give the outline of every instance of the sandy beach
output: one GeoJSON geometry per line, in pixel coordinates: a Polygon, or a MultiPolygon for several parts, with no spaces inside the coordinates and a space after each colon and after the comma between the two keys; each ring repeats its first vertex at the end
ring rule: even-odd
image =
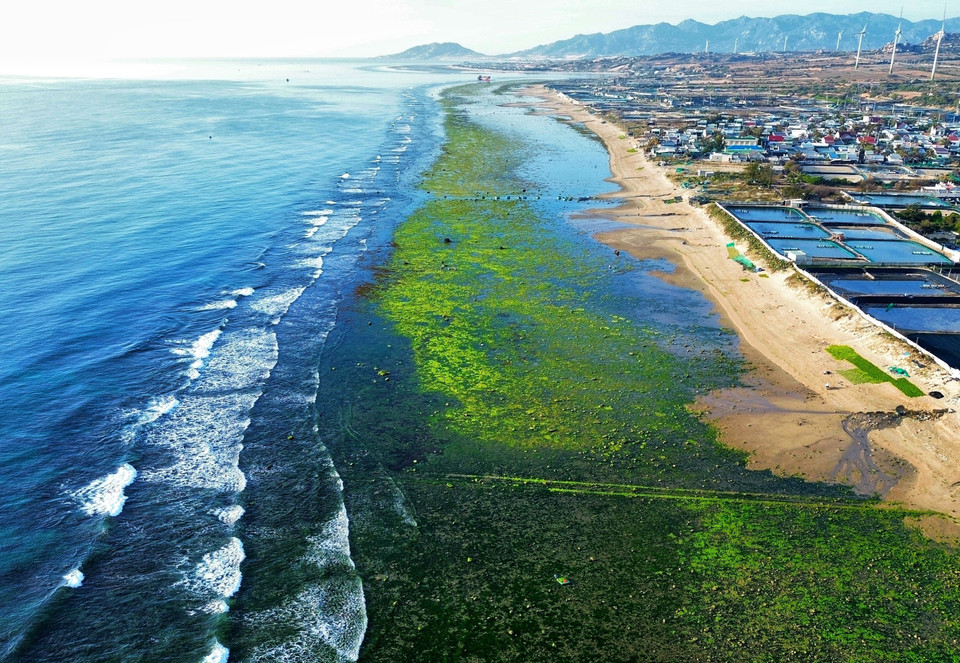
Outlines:
{"type": "MultiPolygon", "coordinates": [[[[829,297],[797,283],[792,271],[751,273],[729,259],[725,246],[730,240],[704,210],[684,203],[666,205],[663,200],[685,192],[668,180],[663,169],[650,162],[618,125],[603,120],[563,95],[539,86],[525,91],[545,99],[544,107],[585,125],[602,139],[610,154],[611,180],[622,188],[611,196],[621,204],[597,213],[629,227],[597,235],[599,241],[638,258],[667,258],[678,267],[674,273],[661,275],[664,281],[698,289],[714,303],[724,322],[739,333],[742,353],[753,368],[744,380],[745,386],[714,393],[697,403],[696,408],[720,429],[723,443],[750,452],[750,467],[770,469],[781,475],[800,475],[810,480],[841,481],[854,485],[861,493],[879,493],[888,501],[960,517],[960,415],[956,414],[960,384],[929,358],[829,297]],[[851,367],[824,351],[829,345],[848,345],[878,366],[910,366],[910,380],[925,392],[939,390],[945,397],[907,398],[891,384],[850,384],[836,372],[851,367]]],[[[945,526],[942,518],[922,524],[928,536],[956,539],[960,526],[945,526]]]]}

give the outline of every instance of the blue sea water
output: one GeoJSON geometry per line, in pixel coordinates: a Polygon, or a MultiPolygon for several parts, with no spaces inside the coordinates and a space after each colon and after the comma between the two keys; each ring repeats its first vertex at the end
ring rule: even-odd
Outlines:
{"type": "Polygon", "coordinates": [[[305,62],[223,62],[185,67],[175,78],[144,80],[1,80],[0,85],[0,306],[5,322],[0,344],[0,603],[0,661],[221,661],[229,655],[223,642],[257,633],[244,657],[250,660],[355,660],[366,622],[361,586],[350,557],[339,475],[314,434],[317,357],[368,250],[367,241],[387,234],[417,204],[416,177],[434,157],[442,136],[435,87],[471,78],[461,73],[388,71],[368,64],[305,62]],[[265,590],[291,568],[308,577],[291,596],[265,590]]]}

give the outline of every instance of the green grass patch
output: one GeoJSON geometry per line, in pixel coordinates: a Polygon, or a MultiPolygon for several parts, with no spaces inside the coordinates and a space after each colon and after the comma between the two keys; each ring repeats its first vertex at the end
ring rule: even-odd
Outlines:
{"type": "Polygon", "coordinates": [[[925,393],[905,378],[895,378],[861,356],[849,346],[831,346],[827,348],[827,352],[836,359],[846,361],[854,365],[856,369],[846,369],[838,372],[853,384],[863,384],[868,383],[875,384],[890,383],[907,396],[913,398],[923,396],[925,393]]]}

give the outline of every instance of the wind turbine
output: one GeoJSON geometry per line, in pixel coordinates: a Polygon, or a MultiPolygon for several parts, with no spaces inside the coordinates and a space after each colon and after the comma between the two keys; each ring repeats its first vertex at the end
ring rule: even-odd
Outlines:
{"type": "Polygon", "coordinates": [[[860,60],[862,41],[864,36],[866,32],[866,23],[861,31],[860,30],[858,42],[858,47],[855,64],[855,70],[858,69],[860,60]]]}
{"type": "Polygon", "coordinates": [[[895,39],[893,43],[893,47],[889,69],[888,74],[892,74],[893,70],[897,46],[902,33],[901,31],[902,19],[902,9],[901,7],[900,20],[898,23],[898,27],[895,33],[895,39]]]}
{"type": "Polygon", "coordinates": [[[930,81],[934,81],[938,60],[938,58],[942,40],[945,34],[945,23],[946,3],[945,5],[942,25],[937,37],[937,42],[933,64],[930,79],[930,81]]]}
{"type": "Polygon", "coordinates": [[[843,30],[841,30],[838,35],[835,51],[839,51],[840,46],[840,42],[842,38],[843,34],[843,30]]]}

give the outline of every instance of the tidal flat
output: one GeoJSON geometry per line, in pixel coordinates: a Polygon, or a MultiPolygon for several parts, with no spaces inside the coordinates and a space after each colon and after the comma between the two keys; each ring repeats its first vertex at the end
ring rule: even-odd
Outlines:
{"type": "Polygon", "coordinates": [[[421,183],[427,199],[398,229],[342,315],[320,365],[319,430],[344,481],[353,557],[364,586],[369,622],[360,661],[948,661],[960,652],[960,562],[954,548],[925,539],[910,523],[927,515],[855,495],[850,488],[746,469],[746,455],[718,444],[716,431],[688,408],[700,394],[736,384],[746,370],[732,335],[689,296],[653,277],[639,260],[617,258],[540,201],[532,142],[479,118],[509,99],[479,85],[444,92],[447,144],[421,183]]]}

